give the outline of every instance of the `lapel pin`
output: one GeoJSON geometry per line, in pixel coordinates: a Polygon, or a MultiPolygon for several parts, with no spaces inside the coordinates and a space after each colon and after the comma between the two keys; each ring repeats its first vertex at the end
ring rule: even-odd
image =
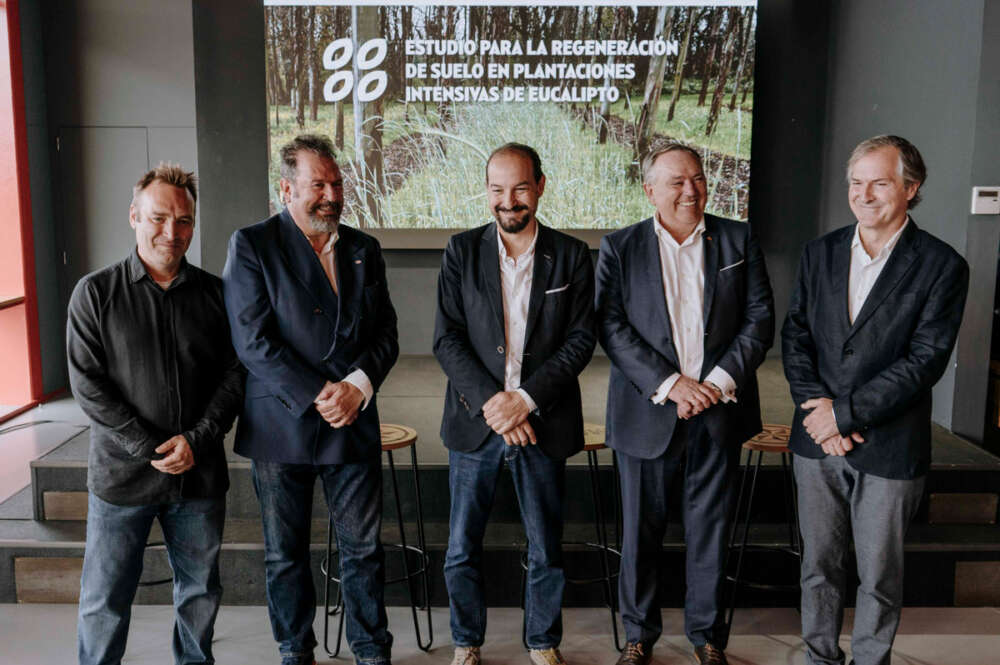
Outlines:
{"type": "Polygon", "coordinates": [[[362,260],[361,259],[357,259],[353,262],[355,262],[355,264],[361,264],[362,262],[362,260]]]}

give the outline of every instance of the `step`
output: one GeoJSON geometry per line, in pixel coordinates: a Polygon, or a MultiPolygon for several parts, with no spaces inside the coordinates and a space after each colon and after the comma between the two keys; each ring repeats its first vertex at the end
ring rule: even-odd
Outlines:
{"type": "MultiPolygon", "coordinates": [[[[1000,527],[977,525],[914,525],[907,536],[905,602],[915,606],[1000,605],[1000,527]]],[[[76,602],[85,537],[85,523],[74,521],[3,520],[0,524],[0,602],[76,602]]],[[[226,604],[256,605],[265,603],[262,535],[258,521],[230,519],[226,525],[221,563],[226,604]]],[[[524,531],[519,523],[491,522],[487,529],[484,557],[488,600],[494,606],[518,606],[524,531]]],[[[787,524],[764,524],[752,528],[744,568],[746,578],[774,584],[796,584],[798,575],[798,562],[787,553],[757,550],[762,547],[780,547],[788,544],[787,524]]],[[[684,549],[681,525],[671,524],[665,536],[661,561],[661,603],[667,607],[681,607],[684,599],[684,549]]],[[[596,541],[592,524],[575,522],[565,525],[565,563],[568,576],[595,577],[602,568],[598,551],[581,544],[596,541]]],[[[442,575],[448,524],[428,521],[425,530],[430,569],[431,603],[436,606],[448,605],[442,575]]],[[[738,598],[741,606],[796,606],[797,593],[742,589],[738,598]]],[[[320,565],[326,553],[326,521],[314,520],[310,547],[318,598],[322,598],[320,565]]],[[[566,606],[599,606],[605,601],[601,585],[569,585],[564,600],[566,606]]],[[[144,578],[170,577],[164,547],[155,545],[146,551],[144,578]]],[[[136,603],[168,604],[171,598],[169,585],[141,588],[136,603]]],[[[408,603],[405,584],[387,586],[387,602],[394,606],[408,603]]],[[[388,577],[398,576],[402,566],[398,551],[388,550],[388,577]]],[[[398,533],[394,523],[383,523],[383,543],[398,542],[398,533]]],[[[417,543],[415,526],[406,526],[407,544],[417,543]]],[[[158,543],[162,539],[155,525],[149,541],[158,543]]]]}

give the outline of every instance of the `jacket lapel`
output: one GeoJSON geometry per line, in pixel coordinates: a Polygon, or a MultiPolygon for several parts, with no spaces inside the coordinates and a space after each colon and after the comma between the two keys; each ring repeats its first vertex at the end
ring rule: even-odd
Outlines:
{"type": "Polygon", "coordinates": [[[845,233],[845,237],[838,240],[833,247],[831,261],[832,266],[831,279],[833,299],[832,316],[838,333],[837,338],[846,339],[851,327],[849,315],[849,278],[851,259],[851,245],[854,231],[845,233]]]}
{"type": "Polygon", "coordinates": [[[485,228],[480,245],[479,263],[481,275],[481,280],[485,287],[492,313],[493,312],[497,329],[505,335],[505,329],[500,279],[499,253],[498,236],[495,224],[491,223],[485,228]]]}
{"type": "Polygon", "coordinates": [[[720,241],[717,224],[711,216],[705,214],[705,231],[703,235],[704,265],[703,317],[703,326],[707,329],[714,299],[718,270],[720,247],[720,241]]]}
{"type": "Polygon", "coordinates": [[[547,228],[538,223],[538,233],[534,253],[531,290],[529,301],[525,333],[525,347],[526,349],[534,327],[538,319],[545,295],[545,292],[550,285],[550,277],[554,263],[554,254],[549,232],[547,228]]]}
{"type": "Polygon", "coordinates": [[[313,299],[319,312],[328,317],[333,324],[337,324],[338,310],[338,303],[325,272],[308,240],[295,224],[286,208],[280,215],[279,233],[282,256],[291,273],[302,282],[307,294],[313,299]]]}
{"type": "Polygon", "coordinates": [[[895,288],[910,270],[917,256],[916,247],[916,225],[911,219],[900,237],[887,262],[872,288],[852,326],[848,335],[848,339],[856,333],[872,315],[882,302],[895,288]]]}
{"type": "Polygon", "coordinates": [[[339,296],[339,313],[337,325],[338,336],[349,337],[359,317],[362,291],[364,284],[364,247],[354,241],[353,229],[340,225],[340,237],[335,248],[336,256],[336,268],[339,296]]]}
{"type": "Polygon", "coordinates": [[[657,349],[677,362],[678,356],[672,340],[672,332],[663,283],[663,277],[659,243],[656,231],[657,221],[655,215],[644,223],[646,227],[640,234],[640,255],[643,259],[643,269],[645,273],[639,283],[650,285],[649,294],[653,301],[651,305],[654,316],[654,322],[657,328],[662,331],[663,338],[666,342],[663,348],[657,349]]]}

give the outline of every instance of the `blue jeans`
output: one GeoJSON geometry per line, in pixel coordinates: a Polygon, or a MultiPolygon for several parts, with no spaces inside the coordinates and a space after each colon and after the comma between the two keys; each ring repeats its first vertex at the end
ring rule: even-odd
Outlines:
{"type": "Polygon", "coordinates": [[[384,600],[385,558],[380,539],[382,504],[382,484],[380,458],[375,456],[371,461],[350,464],[316,465],[289,464],[254,460],[251,465],[254,486],[261,505],[265,543],[266,588],[269,613],[274,637],[278,643],[283,665],[312,665],[316,639],[312,628],[317,605],[310,558],[310,534],[313,490],[316,479],[320,479],[335,530],[339,551],[347,640],[357,661],[366,664],[388,663],[393,638],[388,630],[384,600]]]}
{"type": "Polygon", "coordinates": [[[143,567],[143,554],[154,518],[159,519],[174,580],[173,596],[175,611],[173,642],[174,662],[179,665],[215,663],[211,649],[215,621],[222,594],[218,563],[225,512],[225,499],[191,499],[165,504],[122,506],[109,504],[90,492],[88,502],[87,535],[80,594],[78,627],[78,651],[80,665],[108,665],[120,663],[125,650],[132,604],[143,567]]]}
{"type": "Polygon", "coordinates": [[[501,436],[492,433],[484,444],[472,452],[449,451],[450,518],[448,546],[444,571],[449,596],[453,642],[457,646],[481,646],[484,640],[486,625],[486,608],[483,591],[482,555],[486,523],[493,504],[497,482],[505,460],[511,471],[528,542],[528,566],[525,604],[526,642],[531,649],[545,649],[559,646],[562,634],[561,607],[565,583],[561,547],[565,477],[565,460],[556,461],[548,458],[535,446],[507,446],[501,436]]]}

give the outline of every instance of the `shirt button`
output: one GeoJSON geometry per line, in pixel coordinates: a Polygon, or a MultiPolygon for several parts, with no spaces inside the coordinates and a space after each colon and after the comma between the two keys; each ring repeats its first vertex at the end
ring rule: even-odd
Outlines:
{"type": "Polygon", "coordinates": [[[497,353],[500,354],[504,354],[504,348],[502,345],[497,347],[497,353]]]}

